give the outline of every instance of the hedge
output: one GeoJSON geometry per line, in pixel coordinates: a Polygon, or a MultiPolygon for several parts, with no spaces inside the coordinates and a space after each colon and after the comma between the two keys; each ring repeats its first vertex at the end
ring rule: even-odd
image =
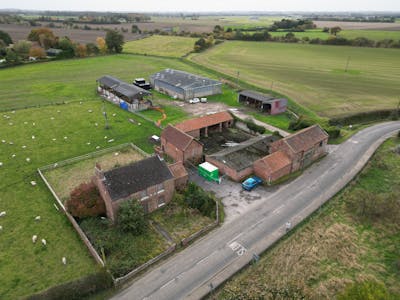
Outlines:
{"type": "Polygon", "coordinates": [[[81,299],[90,295],[92,295],[102,290],[104,290],[113,286],[113,281],[111,275],[102,268],[100,271],[94,274],[81,278],[77,280],[68,282],[64,284],[55,286],[50,288],[46,290],[33,295],[27,297],[26,300],[52,300],[50,299],[70,300],[81,299]]]}
{"type": "Polygon", "coordinates": [[[329,122],[330,125],[347,125],[363,123],[382,120],[396,120],[399,118],[400,114],[398,109],[385,109],[383,110],[379,110],[366,112],[362,112],[335,118],[330,119],[329,122]]]}

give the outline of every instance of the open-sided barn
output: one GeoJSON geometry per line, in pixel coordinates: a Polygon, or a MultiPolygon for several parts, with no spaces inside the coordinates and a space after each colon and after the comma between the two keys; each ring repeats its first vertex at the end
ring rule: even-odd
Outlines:
{"type": "Polygon", "coordinates": [[[278,98],[268,95],[263,94],[253,91],[247,90],[243,90],[238,95],[238,101],[240,102],[258,109],[265,113],[273,115],[282,113],[286,111],[287,107],[287,99],[283,98],[278,98]]]}
{"type": "Polygon", "coordinates": [[[221,92],[222,83],[215,80],[178,70],[170,69],[166,69],[150,76],[150,82],[153,88],[158,91],[168,95],[174,97],[184,100],[191,99],[197,97],[203,97],[211,95],[220,94],[221,92]]]}

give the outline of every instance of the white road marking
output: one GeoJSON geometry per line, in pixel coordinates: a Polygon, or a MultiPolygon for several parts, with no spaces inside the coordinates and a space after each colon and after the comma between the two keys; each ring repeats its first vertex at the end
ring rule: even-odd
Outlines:
{"type": "Polygon", "coordinates": [[[236,236],[231,240],[228,242],[227,243],[228,245],[232,243],[234,241],[238,239],[243,233],[244,232],[241,233],[236,236]]]}
{"type": "Polygon", "coordinates": [[[196,263],[196,265],[197,265],[201,263],[210,257],[208,256],[206,257],[205,257],[196,263]]]}
{"type": "Polygon", "coordinates": [[[166,287],[172,283],[174,283],[172,282],[176,279],[171,279],[171,280],[167,282],[167,283],[160,287],[160,289],[162,289],[166,287]]]}
{"type": "Polygon", "coordinates": [[[281,209],[285,207],[285,204],[283,204],[281,205],[272,212],[272,214],[278,214],[279,213],[281,209]]]}
{"type": "Polygon", "coordinates": [[[232,242],[229,246],[232,250],[232,251],[237,252],[235,253],[239,256],[242,256],[247,250],[244,246],[239,243],[235,241],[236,242],[232,242]]]}

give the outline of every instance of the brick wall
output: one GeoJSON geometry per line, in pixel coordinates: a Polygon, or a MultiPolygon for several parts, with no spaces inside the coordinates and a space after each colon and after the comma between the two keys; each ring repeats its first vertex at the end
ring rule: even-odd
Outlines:
{"type": "Polygon", "coordinates": [[[224,174],[231,178],[233,180],[238,182],[241,181],[252,174],[253,172],[253,167],[251,166],[247,168],[240,171],[237,171],[231,168],[223,163],[208,156],[206,156],[206,161],[214,165],[219,168],[219,170],[220,174],[224,174]]]}

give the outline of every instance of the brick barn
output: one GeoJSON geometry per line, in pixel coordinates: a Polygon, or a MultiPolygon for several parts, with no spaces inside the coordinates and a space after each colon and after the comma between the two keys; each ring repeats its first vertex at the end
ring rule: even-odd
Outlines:
{"type": "Polygon", "coordinates": [[[219,112],[188,120],[181,123],[175,125],[176,128],[196,138],[199,138],[203,136],[207,137],[209,132],[214,131],[221,132],[225,128],[232,127],[234,122],[232,115],[228,111],[219,112]]]}
{"type": "Polygon", "coordinates": [[[169,125],[161,132],[161,153],[165,153],[170,157],[176,162],[183,162],[190,161],[196,163],[202,161],[203,151],[203,145],[192,136],[182,131],[171,125],[169,125]]]}
{"type": "Polygon", "coordinates": [[[238,95],[238,102],[248,105],[268,114],[273,115],[279,114],[285,112],[287,108],[287,99],[283,98],[278,98],[268,95],[263,94],[253,91],[247,90],[243,90],[238,95]]]}
{"type": "Polygon", "coordinates": [[[292,163],[290,159],[285,153],[281,151],[277,151],[255,162],[254,163],[254,172],[258,177],[262,178],[265,182],[270,183],[282,177],[291,173],[292,163]]]}
{"type": "Polygon", "coordinates": [[[166,69],[150,76],[150,84],[155,90],[178,99],[186,100],[198,97],[203,97],[222,93],[222,83],[208,78],[188,73],[183,71],[171,69],[166,69]]]}
{"type": "Polygon", "coordinates": [[[116,222],[119,207],[121,203],[128,200],[135,199],[143,206],[145,212],[149,213],[170,202],[173,196],[175,189],[175,178],[165,161],[156,156],[153,156],[129,165],[103,172],[97,163],[95,170],[95,175],[92,180],[99,190],[101,196],[105,203],[107,216],[112,222],[116,222]]]}

